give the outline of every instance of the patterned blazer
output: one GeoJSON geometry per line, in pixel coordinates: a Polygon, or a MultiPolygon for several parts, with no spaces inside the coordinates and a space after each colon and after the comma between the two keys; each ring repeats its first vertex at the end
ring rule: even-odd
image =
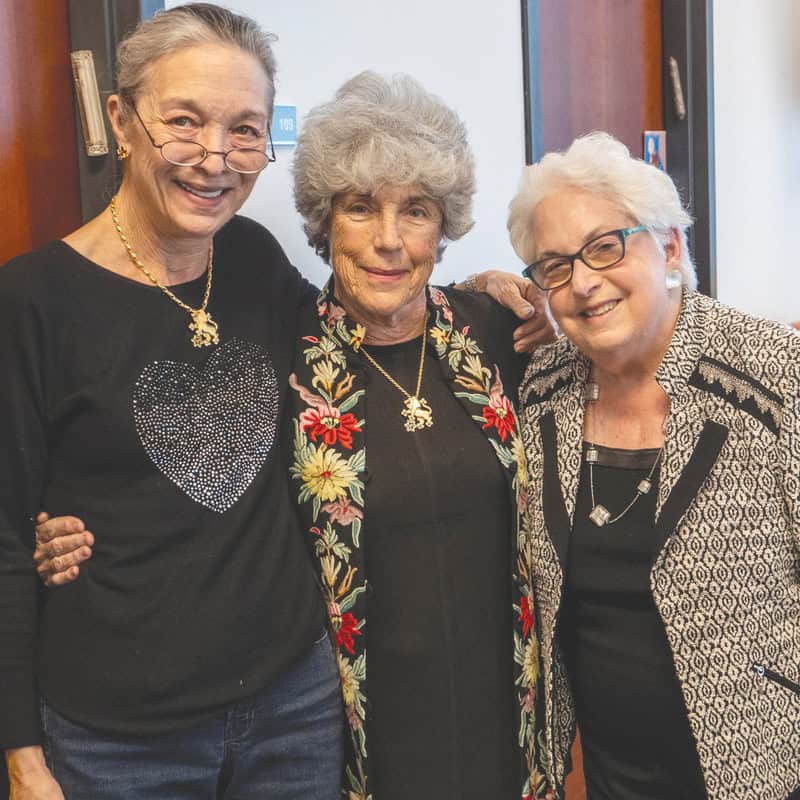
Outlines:
{"type": "MultiPolygon", "coordinates": [[[[290,384],[295,391],[288,404],[293,421],[294,462],[290,470],[297,489],[297,500],[314,559],[335,645],[350,736],[343,795],[351,800],[369,800],[373,797],[370,770],[368,672],[369,609],[363,545],[371,523],[366,506],[369,493],[364,484],[368,469],[365,413],[366,363],[359,352],[365,333],[364,327],[349,320],[334,298],[330,283],[300,325],[301,337],[290,384]]],[[[484,297],[432,288],[428,289],[428,338],[440,361],[442,377],[490,442],[506,474],[510,500],[515,509],[513,539],[516,554],[511,603],[516,619],[513,636],[515,679],[508,693],[514,693],[519,710],[520,797],[545,799],[547,790],[539,759],[541,723],[537,726],[535,699],[540,688],[538,645],[533,616],[533,596],[527,552],[529,538],[520,509],[524,506],[527,474],[514,404],[514,385],[506,395],[500,368],[486,355],[489,301],[484,297]]],[[[494,345],[494,349],[509,347],[511,342],[494,345]]]]}
{"type": "MultiPolygon", "coordinates": [[[[655,519],[659,543],[650,574],[651,591],[666,630],[710,800],[740,800],[744,797],[777,800],[800,796],[800,336],[787,327],[751,317],[694,292],[685,292],[672,341],[655,377],[672,403],[667,420],[655,519]]],[[[580,472],[584,406],[583,395],[590,364],[565,338],[546,348],[526,372],[521,390],[523,439],[528,457],[532,560],[537,596],[544,676],[548,773],[555,786],[563,786],[567,755],[575,732],[574,706],[556,634],[556,627],[580,472]]]]}

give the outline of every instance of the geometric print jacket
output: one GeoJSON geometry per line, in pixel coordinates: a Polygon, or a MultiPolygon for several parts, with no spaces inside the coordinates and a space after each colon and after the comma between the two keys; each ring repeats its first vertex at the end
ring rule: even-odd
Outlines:
{"type": "MultiPolygon", "coordinates": [[[[366,328],[350,320],[333,295],[333,279],[320,294],[315,308],[302,312],[288,407],[293,429],[291,474],[297,502],[327,612],[337,660],[348,727],[342,796],[351,800],[375,800],[370,770],[370,740],[371,712],[368,675],[369,596],[364,549],[372,525],[369,514],[366,400],[368,365],[360,351],[366,328]]],[[[513,640],[507,644],[514,654],[514,683],[507,688],[517,707],[517,736],[520,758],[519,797],[528,800],[551,799],[541,762],[543,739],[539,703],[541,685],[529,551],[530,538],[522,511],[527,499],[527,473],[516,410],[516,388],[496,362],[507,363],[511,341],[492,342],[488,297],[428,286],[428,346],[438,357],[442,378],[489,441],[504,471],[512,513],[512,590],[508,600],[514,612],[513,640]]]]}
{"type": "MultiPolygon", "coordinates": [[[[685,291],[673,337],[655,377],[669,398],[656,511],[657,544],[650,573],[650,588],[667,635],[710,800],[783,800],[800,797],[800,336],[789,327],[750,316],[695,292],[685,291]]],[[[568,752],[575,733],[575,711],[556,633],[582,456],[584,390],[591,364],[564,338],[538,350],[524,377],[520,393],[523,436],[529,471],[528,501],[544,681],[547,776],[562,797],[568,752]]]]}

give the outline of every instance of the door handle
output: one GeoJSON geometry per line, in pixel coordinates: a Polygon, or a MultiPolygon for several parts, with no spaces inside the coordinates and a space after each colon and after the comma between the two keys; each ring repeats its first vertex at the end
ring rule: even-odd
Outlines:
{"type": "Polygon", "coordinates": [[[670,57],[668,61],[670,80],[672,91],[673,103],[675,112],[679,120],[684,120],[686,117],[686,109],[678,61],[674,57],[670,57]]]}

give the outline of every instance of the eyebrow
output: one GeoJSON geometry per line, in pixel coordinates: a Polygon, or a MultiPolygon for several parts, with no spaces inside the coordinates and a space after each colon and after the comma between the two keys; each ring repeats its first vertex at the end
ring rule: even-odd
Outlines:
{"type": "MultiPolygon", "coordinates": [[[[167,97],[157,103],[157,108],[162,109],[166,107],[177,106],[183,107],[201,116],[205,115],[204,110],[192,99],[180,97],[167,97]]],[[[252,119],[257,119],[266,125],[267,116],[265,112],[249,108],[245,108],[234,118],[240,120],[249,118],[252,119]]]]}

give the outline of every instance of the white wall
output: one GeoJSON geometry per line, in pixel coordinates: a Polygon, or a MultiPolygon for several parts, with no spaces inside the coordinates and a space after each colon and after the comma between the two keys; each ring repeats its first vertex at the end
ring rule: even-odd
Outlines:
{"type": "Polygon", "coordinates": [[[713,0],[717,240],[717,284],[719,299],[755,314],[784,321],[800,319],[800,0],[713,0]]]}
{"type": "MultiPolygon", "coordinates": [[[[331,99],[340,84],[365,68],[384,73],[407,72],[445,100],[465,120],[477,160],[478,193],[475,202],[476,227],[461,241],[451,244],[433,276],[441,284],[493,265],[515,270],[522,268],[510,246],[505,226],[506,210],[524,164],[524,127],[520,4],[518,0],[419,0],[355,2],[348,0],[220,0],[228,8],[251,16],[280,37],[275,48],[278,61],[277,102],[297,105],[299,120],[312,106],[331,99]]],[[[277,161],[263,173],[242,212],[270,227],[296,266],[317,283],[327,280],[328,270],[306,243],[292,199],[289,169],[293,148],[280,147],[277,161]]],[[[166,8],[180,4],[180,0],[167,0],[166,8]]]]}

